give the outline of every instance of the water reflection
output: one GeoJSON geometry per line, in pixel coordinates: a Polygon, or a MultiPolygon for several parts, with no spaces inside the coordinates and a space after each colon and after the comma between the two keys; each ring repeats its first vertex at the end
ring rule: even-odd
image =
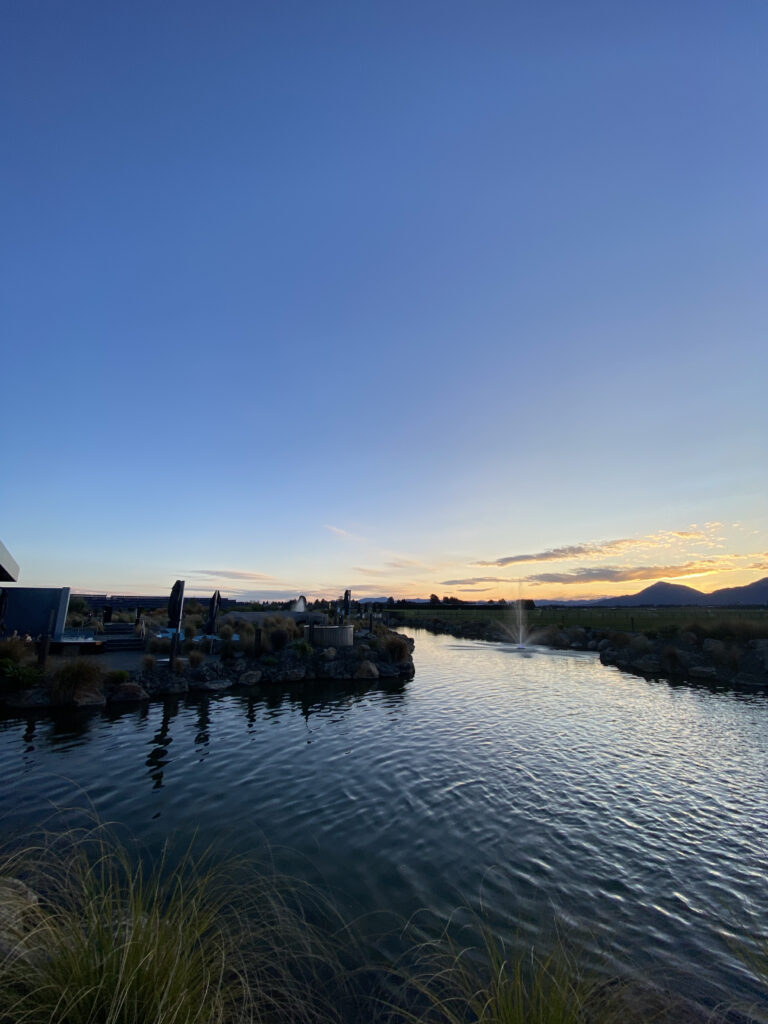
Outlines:
{"type": "Polygon", "coordinates": [[[765,835],[768,831],[768,700],[642,680],[602,666],[594,655],[537,650],[523,658],[509,646],[417,636],[417,674],[413,681],[314,685],[156,702],[137,708],[38,719],[26,715],[0,722],[0,762],[6,783],[1,813],[21,827],[41,821],[52,801],[89,800],[101,816],[118,819],[152,849],[198,831],[202,844],[221,838],[231,853],[249,853],[263,835],[278,853],[279,868],[330,890],[354,916],[388,910],[408,918],[422,906],[445,916],[462,903],[485,913],[499,933],[536,941],[544,921],[566,923],[598,961],[602,947],[634,964],[664,963],[672,973],[695,975],[705,963],[715,996],[725,997],[745,987],[723,935],[726,917],[768,930],[765,835]]]}
{"type": "Polygon", "coordinates": [[[169,762],[168,749],[174,738],[170,735],[170,725],[178,710],[179,705],[177,700],[168,700],[163,704],[160,728],[150,742],[153,748],[148,755],[145,763],[148,770],[149,777],[153,782],[153,788],[158,789],[163,786],[164,769],[169,762]]]}

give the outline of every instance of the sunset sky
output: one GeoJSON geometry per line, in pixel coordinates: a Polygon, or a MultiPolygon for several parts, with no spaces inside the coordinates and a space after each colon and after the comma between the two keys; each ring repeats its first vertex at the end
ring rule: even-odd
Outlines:
{"type": "Polygon", "coordinates": [[[4,430],[0,538],[22,568],[18,584],[115,593],[162,593],[183,577],[189,593],[233,596],[420,596],[575,598],[633,593],[662,578],[710,591],[768,576],[768,5],[762,0],[723,2],[417,2],[25,0],[4,4],[0,17],[0,204],[0,373],[4,430]]]}

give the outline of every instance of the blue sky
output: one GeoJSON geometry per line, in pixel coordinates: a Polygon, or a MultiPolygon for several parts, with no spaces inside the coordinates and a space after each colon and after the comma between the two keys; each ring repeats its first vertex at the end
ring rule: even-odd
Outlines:
{"type": "Polygon", "coordinates": [[[768,380],[767,6],[763,3],[410,3],[98,2],[26,0],[3,5],[0,38],[0,114],[2,118],[0,281],[4,430],[1,537],[22,569],[19,583],[115,592],[162,592],[181,576],[190,590],[231,594],[402,595],[517,596],[519,579],[535,598],[629,593],[663,577],[711,590],[768,575],[768,380]]]}

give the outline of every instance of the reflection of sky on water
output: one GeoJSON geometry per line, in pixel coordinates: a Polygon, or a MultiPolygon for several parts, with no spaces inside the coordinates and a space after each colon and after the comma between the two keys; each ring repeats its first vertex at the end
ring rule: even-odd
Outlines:
{"type": "Polygon", "coordinates": [[[409,683],[359,690],[342,687],[168,701],[123,711],[0,722],[0,761],[8,782],[1,813],[7,827],[27,827],[44,819],[52,806],[92,806],[103,818],[119,820],[153,850],[170,838],[223,843],[227,853],[250,853],[267,841],[281,868],[331,890],[353,914],[385,909],[407,917],[422,906],[446,915],[463,902],[483,908],[494,927],[534,940],[546,921],[569,929],[596,957],[608,947],[616,960],[659,962],[681,977],[706,971],[722,995],[741,982],[721,932],[725,918],[767,929],[765,890],[768,820],[768,699],[648,682],[602,667],[593,655],[535,649],[524,658],[510,646],[417,635],[417,676],[409,683]]]}

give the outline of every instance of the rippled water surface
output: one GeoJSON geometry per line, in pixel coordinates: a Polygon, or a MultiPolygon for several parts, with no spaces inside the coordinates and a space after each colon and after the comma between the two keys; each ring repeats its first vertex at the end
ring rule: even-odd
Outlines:
{"type": "Polygon", "coordinates": [[[555,926],[594,957],[649,970],[712,999],[758,998],[760,988],[735,952],[736,936],[768,936],[768,699],[644,681],[601,666],[594,655],[536,651],[528,658],[508,647],[415,633],[417,674],[411,682],[364,691],[335,690],[258,699],[236,696],[155,704],[117,716],[93,714],[0,722],[3,826],[7,832],[39,824],[56,808],[91,803],[101,818],[123,822],[152,849],[169,834],[225,841],[228,850],[247,851],[269,844],[280,867],[329,889],[347,912],[392,911],[406,918],[423,906],[445,915],[461,904],[470,906],[504,934],[533,940],[555,926]]]}

